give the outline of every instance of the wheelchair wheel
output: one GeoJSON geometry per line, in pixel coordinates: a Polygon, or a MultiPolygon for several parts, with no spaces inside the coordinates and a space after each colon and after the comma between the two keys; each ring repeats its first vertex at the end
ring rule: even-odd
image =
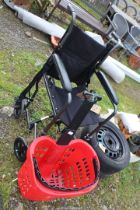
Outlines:
{"type": "Polygon", "coordinates": [[[17,120],[20,116],[22,111],[22,103],[23,102],[19,101],[18,97],[15,98],[14,111],[14,116],[17,120]]]}
{"type": "Polygon", "coordinates": [[[26,154],[28,147],[26,142],[22,137],[18,137],[15,139],[14,146],[14,153],[16,157],[20,162],[24,162],[26,159],[26,154]]]}
{"type": "Polygon", "coordinates": [[[28,101],[27,99],[18,100],[20,99],[16,98],[15,99],[14,112],[14,116],[17,120],[19,118],[22,113],[24,113],[25,109],[26,105],[27,107],[28,101]]]}
{"type": "MultiPolygon", "coordinates": [[[[100,128],[98,132],[94,134],[90,142],[89,142],[96,152],[100,161],[101,169],[101,177],[103,173],[103,176],[110,175],[123,169],[127,166],[130,160],[130,150],[127,142],[120,130],[111,122],[109,120],[107,123],[100,128]]],[[[96,125],[89,125],[91,126],[84,127],[81,133],[80,138],[84,137],[86,133],[90,132],[95,126],[96,125]]]]}
{"type": "Polygon", "coordinates": [[[21,114],[21,109],[17,108],[14,108],[14,116],[17,120],[20,116],[21,114]]]}

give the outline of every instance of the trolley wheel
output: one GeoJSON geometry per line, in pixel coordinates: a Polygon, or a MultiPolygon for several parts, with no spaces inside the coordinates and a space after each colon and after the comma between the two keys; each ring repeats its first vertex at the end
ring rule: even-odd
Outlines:
{"type": "MultiPolygon", "coordinates": [[[[129,164],[130,156],[130,150],[128,144],[128,143],[121,132],[112,122],[108,121],[105,125],[101,126],[98,132],[94,133],[91,139],[90,144],[96,152],[98,156],[100,162],[101,168],[101,172],[100,174],[104,176],[110,175],[119,171],[123,169],[129,164]]],[[[78,134],[78,135],[81,139],[95,127],[97,127],[94,125],[88,125],[90,126],[85,126],[78,134]]]]}
{"type": "Polygon", "coordinates": [[[28,99],[24,98],[22,100],[18,98],[15,98],[14,112],[14,116],[17,120],[19,118],[21,114],[25,112],[26,108],[25,108],[29,102],[28,99]]]}
{"type": "Polygon", "coordinates": [[[16,157],[20,162],[24,162],[26,159],[26,153],[28,148],[27,143],[24,139],[25,138],[19,137],[18,136],[15,140],[14,145],[14,153],[16,157]]]}
{"type": "Polygon", "coordinates": [[[14,116],[17,120],[20,116],[21,114],[21,109],[17,108],[14,108],[14,116]]]}
{"type": "Polygon", "coordinates": [[[17,99],[19,98],[15,98],[14,112],[14,116],[17,120],[20,116],[22,111],[22,102],[17,99]]]}

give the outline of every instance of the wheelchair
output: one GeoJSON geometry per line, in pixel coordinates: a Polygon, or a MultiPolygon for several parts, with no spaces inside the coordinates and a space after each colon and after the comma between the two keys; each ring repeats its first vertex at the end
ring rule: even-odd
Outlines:
{"type": "MultiPolygon", "coordinates": [[[[54,199],[54,197],[69,197],[74,196],[73,190],[78,189],[75,184],[66,184],[61,179],[61,184],[56,182],[56,177],[58,178],[58,174],[51,175],[52,182],[47,178],[53,169],[49,161],[46,163],[48,167],[48,172],[46,172],[43,166],[46,160],[46,155],[52,157],[51,160],[57,169],[60,167],[59,161],[63,165],[65,153],[67,149],[70,152],[78,150],[73,159],[71,156],[71,165],[75,162],[80,174],[80,162],[76,161],[77,158],[84,159],[88,153],[96,160],[92,163],[88,162],[92,170],[89,169],[92,175],[92,180],[88,177],[89,182],[84,185],[79,185],[79,189],[84,193],[88,191],[87,188],[91,190],[91,182],[94,189],[96,182],[99,178],[100,164],[101,162],[101,172],[110,174],[121,170],[128,165],[130,156],[129,148],[126,141],[117,128],[108,121],[117,113],[118,98],[106,77],[98,68],[107,57],[115,48],[114,44],[111,40],[107,42],[105,46],[101,45],[89,36],[76,25],[76,15],[71,6],[69,6],[72,16],[72,20],[58,45],[54,50],[40,71],[34,76],[32,80],[16,99],[14,109],[15,118],[19,118],[25,112],[29,130],[34,129],[35,137],[35,141],[28,147],[26,143],[22,137],[17,137],[14,144],[14,152],[19,161],[24,162],[22,169],[19,173],[19,184],[24,197],[31,199],[37,199],[39,200],[44,199],[43,189],[40,193],[40,197],[30,197],[33,188],[30,193],[24,193],[28,187],[23,182],[26,176],[26,171],[33,170],[39,182],[39,188],[41,184],[49,190],[46,199],[54,199]],[[39,89],[39,82],[43,79],[49,99],[52,110],[51,114],[34,121],[31,120],[29,110],[29,106],[33,101],[39,89]],[[92,75],[96,75],[107,95],[113,107],[113,111],[106,119],[102,119],[99,114],[91,111],[92,106],[103,99],[102,97],[94,91],[88,89],[88,88],[92,75]],[[57,126],[60,134],[54,146],[53,140],[46,136],[48,132],[54,124],[57,126]],[[39,136],[37,136],[37,125],[43,121],[47,121],[47,125],[44,127],[39,136]],[[63,192],[59,193],[59,189],[69,192],[69,195],[64,195],[63,192]],[[102,144],[104,156],[101,155],[101,149],[97,148],[102,144]],[[58,194],[52,193],[50,196],[50,190],[55,191],[56,190],[58,194]],[[82,131],[79,135],[78,129],[82,127],[82,131]],[[110,162],[110,165],[106,165],[107,158],[110,162]],[[77,146],[70,147],[72,144],[76,144],[77,141],[77,146]],[[61,82],[61,87],[59,86],[57,81],[61,82]],[[115,169],[114,163],[119,166],[115,169]],[[122,165],[121,156],[124,160],[122,165]],[[80,153],[78,149],[82,148],[80,153]],[[115,163],[116,158],[119,161],[115,163]],[[31,92],[33,88],[35,92],[31,92]],[[61,124],[63,128],[60,130],[61,124]],[[56,152],[53,152],[53,147],[56,152]],[[30,157],[32,153],[33,158],[30,157]],[[51,186],[53,189],[48,188],[51,186]],[[38,144],[43,146],[37,146],[38,144]]],[[[86,162],[84,162],[85,166],[81,165],[86,171],[86,162]]],[[[37,195],[38,188],[34,189],[37,195]]],[[[32,179],[34,176],[32,173],[32,179]]]]}

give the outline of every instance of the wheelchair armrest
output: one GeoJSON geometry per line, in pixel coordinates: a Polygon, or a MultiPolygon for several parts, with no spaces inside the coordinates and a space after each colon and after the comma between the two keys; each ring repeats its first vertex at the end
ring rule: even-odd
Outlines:
{"type": "Polygon", "coordinates": [[[96,73],[96,74],[101,84],[105,90],[108,96],[113,104],[118,105],[119,101],[118,102],[118,98],[116,94],[111,85],[104,74],[102,73],[104,72],[99,71],[97,72],[96,73]]]}
{"type": "Polygon", "coordinates": [[[55,53],[51,56],[53,56],[53,60],[58,74],[60,80],[63,87],[67,92],[71,92],[72,91],[72,87],[70,81],[65,67],[61,59],[58,54],[55,53]]]}

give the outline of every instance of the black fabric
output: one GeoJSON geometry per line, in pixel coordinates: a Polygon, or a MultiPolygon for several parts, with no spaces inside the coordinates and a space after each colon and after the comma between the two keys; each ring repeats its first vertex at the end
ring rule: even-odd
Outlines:
{"type": "MultiPolygon", "coordinates": [[[[60,116],[60,120],[66,125],[69,126],[77,111],[80,107],[83,102],[80,98],[76,96],[78,92],[82,91],[85,86],[89,82],[91,75],[95,72],[95,68],[103,61],[108,54],[112,47],[111,45],[103,46],[98,43],[91,38],[82,31],[77,26],[73,26],[72,32],[69,35],[69,30],[65,33],[62,39],[58,48],[53,52],[58,54],[63,62],[67,71],[70,81],[76,83],[79,87],[72,89],[72,103],[68,107],[66,111],[60,116]]],[[[43,67],[35,76],[26,88],[22,92],[15,103],[21,110],[22,100],[27,97],[28,94],[34,85],[36,89],[26,108],[34,98],[38,90],[38,84],[42,77],[46,75],[46,74],[51,76],[56,79],[59,79],[59,75],[58,75],[53,62],[52,55],[51,55],[43,67]]],[[[47,86],[47,88],[50,88],[50,95],[55,97],[52,97],[52,102],[57,112],[62,108],[67,100],[67,94],[64,89],[61,89],[53,85],[51,88],[47,86]]],[[[90,111],[82,122],[81,121],[81,126],[91,125],[98,123],[99,119],[98,115],[90,111]]]]}
{"type": "MultiPolygon", "coordinates": [[[[66,125],[69,126],[76,113],[79,109],[83,101],[80,97],[77,96],[77,93],[81,92],[83,89],[83,87],[79,87],[77,88],[73,88],[72,93],[72,102],[67,108],[64,113],[60,116],[60,120],[66,125]]],[[[57,112],[61,111],[60,110],[63,106],[67,100],[67,93],[63,89],[53,86],[52,85],[50,89],[49,87],[50,92],[53,97],[52,96],[54,106],[57,112]]],[[[99,116],[95,113],[91,111],[86,115],[86,116],[84,120],[82,121],[80,126],[92,125],[98,123],[99,121],[99,116]]]]}
{"type": "MultiPolygon", "coordinates": [[[[109,52],[110,48],[101,45],[86,34],[80,29],[77,26],[73,26],[73,29],[71,33],[66,40],[62,46],[60,41],[60,47],[57,48],[55,52],[58,53],[62,60],[64,64],[71,82],[73,82],[77,84],[77,85],[81,85],[85,83],[88,83],[91,76],[94,73],[96,65],[102,60],[105,55],[109,52]]],[[[59,79],[53,63],[47,74],[55,78],[55,79],[59,79]]],[[[65,34],[63,38],[62,39],[62,43],[64,38],[65,40],[65,34]]],[[[44,68],[46,68],[46,64],[45,63],[44,68]]]]}

